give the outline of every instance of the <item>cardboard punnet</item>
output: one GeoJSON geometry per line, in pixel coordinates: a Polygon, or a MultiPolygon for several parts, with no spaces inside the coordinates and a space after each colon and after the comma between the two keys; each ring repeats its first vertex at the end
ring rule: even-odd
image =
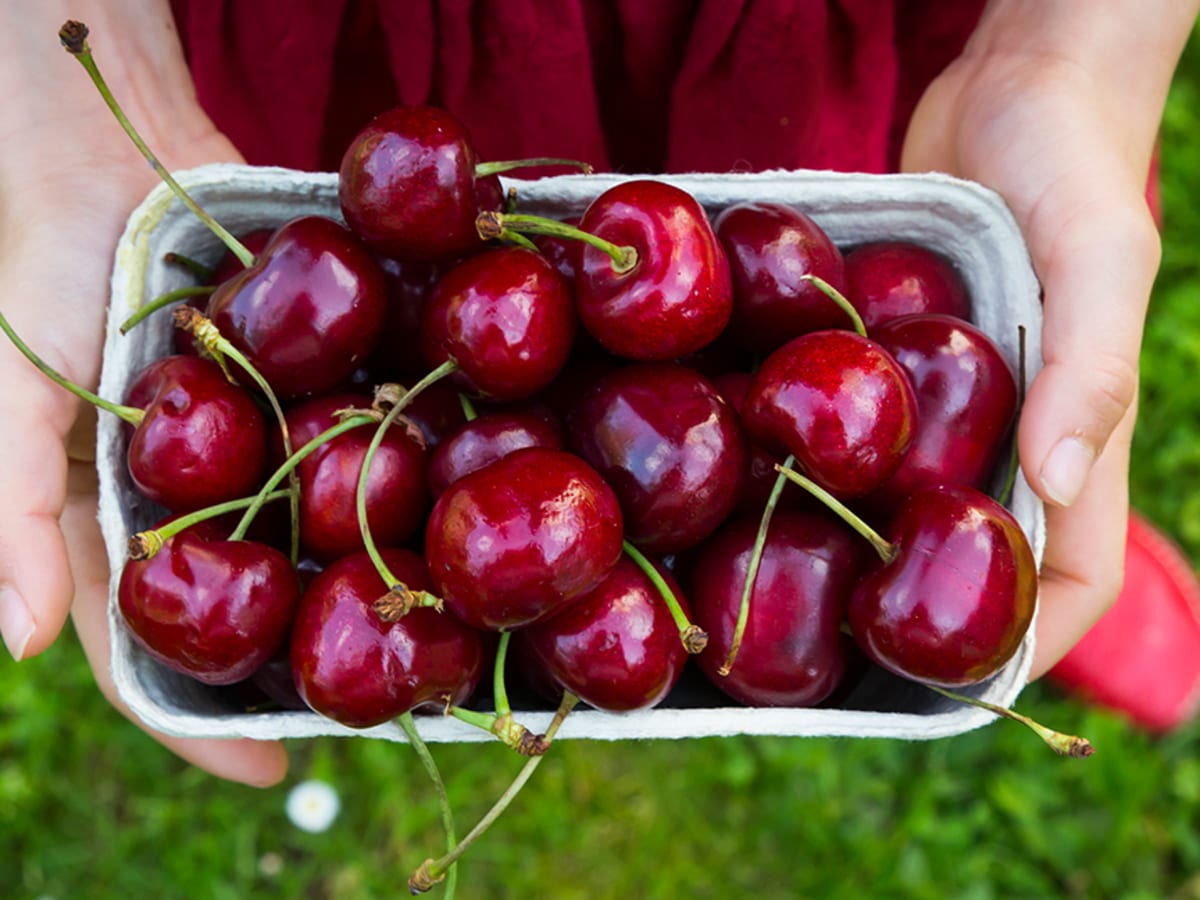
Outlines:
{"type": "MultiPolygon", "coordinates": [[[[1041,308],[1038,284],[1017,225],[1000,197],[976,184],[938,175],[861,175],[824,172],[771,172],[746,174],[656,176],[691,192],[712,214],[735,202],[760,200],[790,204],[813,216],[842,248],[874,240],[901,239],[923,244],[947,256],[963,275],[972,300],[974,321],[995,340],[1016,372],[1018,366],[1020,325],[1026,329],[1026,376],[1031,380],[1040,365],[1041,308]]],[[[954,702],[875,669],[834,709],[745,708],[725,699],[698,677],[686,678],[661,707],[615,715],[581,707],[566,719],[558,738],[625,739],[706,737],[739,734],[934,739],[971,730],[994,720],[990,713],[954,702]]],[[[163,668],[135,645],[121,618],[115,595],[129,535],[156,522],[164,511],[137,496],[126,471],[124,431],[118,419],[102,415],[98,429],[99,515],[111,570],[108,616],[112,639],[111,670],[122,700],[151,727],[177,736],[269,738],[362,735],[403,742],[403,733],[394,723],[356,731],[310,712],[241,712],[217,691],[163,668]]],[[[115,257],[100,389],[101,396],[119,401],[140,368],[171,350],[171,316],[155,314],[125,336],[118,325],[146,301],[190,282],[187,272],[162,260],[172,250],[212,263],[224,249],[194,216],[160,184],[130,216],[115,257]]],[[[234,233],[275,226],[298,215],[323,214],[339,218],[336,175],[216,164],[179,173],[177,179],[206,210],[234,233]]],[[[521,210],[561,218],[582,213],[591,199],[624,176],[577,175],[506,183],[517,187],[521,210]]],[[[1026,682],[1033,655],[1032,629],[1015,657],[995,677],[967,692],[996,704],[1010,707],[1026,682]]],[[[1010,504],[1041,561],[1045,535],[1042,505],[1019,475],[1010,504]]],[[[490,741],[489,734],[450,717],[417,715],[419,731],[427,742],[490,741]]],[[[533,708],[517,712],[519,720],[534,731],[545,730],[553,711],[533,708]]]]}

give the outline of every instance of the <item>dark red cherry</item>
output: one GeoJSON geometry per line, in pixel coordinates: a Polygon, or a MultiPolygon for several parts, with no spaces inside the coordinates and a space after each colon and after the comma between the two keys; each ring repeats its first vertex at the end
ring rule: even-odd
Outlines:
{"type": "Polygon", "coordinates": [[[837,687],[846,669],[846,648],[839,630],[864,557],[862,540],[825,512],[803,512],[777,509],[771,520],[749,606],[749,615],[738,654],[728,675],[718,674],[733,641],[747,573],[759,525],[759,516],[742,516],[725,524],[697,550],[687,579],[695,623],[709,634],[709,644],[696,660],[713,684],[733,698],[753,706],[812,706],[822,701],[837,687]]]}
{"type": "Polygon", "coordinates": [[[897,509],[885,534],[897,551],[893,562],[874,561],[854,590],[848,606],[848,621],[856,642],[875,663],[904,678],[951,688],[974,684],[996,673],[1016,653],[1032,620],[1037,593],[1037,565],[1025,534],[1010,513],[988,496],[970,488],[939,486],[917,490],[897,509]]]}
{"type": "Polygon", "coordinates": [[[481,210],[499,210],[504,199],[496,176],[476,180],[477,155],[467,128],[452,114],[432,107],[408,106],[387,110],[367,124],[347,148],[340,167],[339,200],[347,223],[376,253],[403,261],[439,261],[479,249],[483,244],[475,228],[475,218],[481,210]]]}
{"type": "Polygon", "coordinates": [[[564,449],[565,441],[561,426],[545,415],[529,410],[499,410],[479,416],[465,423],[443,441],[431,455],[429,467],[429,485],[434,498],[439,497],[450,484],[518,449],[529,447],[541,447],[551,449],[564,449]]]}
{"type": "Polygon", "coordinates": [[[291,398],[325,392],[346,383],[373,351],[385,319],[387,302],[383,276],[372,254],[342,225],[324,217],[308,216],[293,220],[280,227],[254,264],[221,285],[209,300],[207,313],[222,335],[241,351],[280,396],[291,398]]]}
{"type": "MultiPolygon", "coordinates": [[[[599,584],[555,616],[514,633],[514,652],[529,652],[556,682],[595,708],[616,712],[650,708],[662,701],[678,681],[688,657],[679,636],[679,629],[653,581],[627,556],[623,556],[612,571],[599,584]]],[[[659,574],[666,580],[687,613],[686,601],[671,575],[658,566],[659,574]]]]}
{"type": "Polygon", "coordinates": [[[143,410],[143,420],[131,433],[127,453],[128,470],[135,485],[148,498],[174,511],[189,511],[254,493],[263,477],[266,461],[266,426],[258,405],[247,391],[230,383],[215,362],[192,356],[180,355],[161,358],[143,369],[128,390],[126,404],[143,410]]]}
{"type": "Polygon", "coordinates": [[[626,365],[601,378],[572,413],[569,425],[569,444],[607,480],[620,501],[627,539],[655,556],[674,553],[692,546],[711,533],[735,506],[747,466],[745,444],[736,413],[727,405],[711,382],[692,369],[672,363],[643,363],[626,365]]]}
{"type": "Polygon", "coordinates": [[[862,245],[851,250],[845,256],[846,279],[844,293],[858,311],[872,337],[877,325],[899,316],[918,313],[941,313],[965,319],[970,315],[969,298],[961,276],[946,258],[920,245],[898,241],[889,241],[862,245]]]}
{"type": "Polygon", "coordinates": [[[580,249],[575,291],[580,318],[585,328],[610,352],[633,360],[668,360],[699,350],[717,337],[728,323],[732,302],[728,263],[704,210],[688,192],[654,180],[634,180],[618,184],[596,197],[583,214],[579,228],[619,246],[634,248],[638,259],[629,271],[618,272],[611,256],[588,244],[580,249]]]}
{"type": "Polygon", "coordinates": [[[387,315],[375,353],[369,363],[370,372],[374,382],[415,382],[428,371],[420,346],[420,326],[425,303],[442,272],[439,266],[421,262],[402,263],[384,258],[379,260],[387,288],[388,300],[387,315]]]}
{"type": "Polygon", "coordinates": [[[425,550],[431,577],[447,608],[473,627],[497,630],[518,628],[554,614],[606,576],[622,553],[622,518],[615,494],[586,462],[564,451],[526,447],[450,484],[435,504],[427,525],[425,550]]]}
{"type": "Polygon", "coordinates": [[[918,414],[912,388],[902,367],[878,344],[851,331],[827,330],[798,336],[769,355],[751,381],[741,416],[749,436],[770,452],[793,454],[802,469],[821,486],[842,498],[859,497],[881,486],[897,470],[914,437],[918,414]]]}
{"type": "MultiPolygon", "coordinates": [[[[232,251],[227,249],[214,266],[209,282],[214,285],[218,285],[242,272],[245,267],[241,260],[232,251]]],[[[239,236],[239,240],[248,251],[256,257],[266,248],[274,234],[274,230],[265,228],[255,230],[239,236]]]]}
{"type": "Polygon", "coordinates": [[[814,274],[844,293],[846,283],[844,261],[836,245],[811,217],[788,205],[771,202],[744,202],[724,209],[713,223],[729,260],[733,289],[733,308],[729,331],[746,347],[760,354],[769,352],[802,333],[846,326],[845,314],[816,287],[802,276],[814,274]]]}
{"type": "Polygon", "coordinates": [[[228,541],[225,532],[212,522],[201,522],[166,540],[157,554],[143,561],[129,560],[123,569],[118,589],[118,601],[122,616],[139,644],[165,666],[208,684],[225,685],[244,680],[266,663],[285,642],[300,595],[299,581],[286,555],[269,546],[249,541],[228,541]]]}
{"type": "MultiPolygon", "coordinates": [[[[303,594],[292,631],[289,653],[299,694],[312,709],[349,727],[364,728],[380,724],[409,711],[464,703],[475,690],[484,666],[483,636],[448,614],[426,607],[417,607],[395,622],[384,622],[373,609],[374,602],[388,590],[365,551],[342,558],[322,571],[303,594]]],[[[408,550],[382,549],[380,553],[389,570],[415,590],[429,590],[430,582],[421,556],[408,550]]]]}
{"type": "Polygon", "coordinates": [[[918,407],[918,425],[914,441],[896,474],[870,498],[872,506],[892,508],[918,487],[937,483],[960,484],[982,489],[997,463],[1016,412],[1017,388],[1013,373],[998,348],[984,332],[953,315],[919,314],[889,320],[876,328],[872,335],[908,372],[918,407]]]}
{"type": "MultiPolygon", "coordinates": [[[[296,470],[300,483],[299,518],[301,547],[316,560],[328,562],[364,547],[357,514],[356,491],[365,454],[374,437],[375,426],[365,425],[344,433],[323,444],[300,462],[296,470]]],[[[428,454],[401,424],[390,428],[376,451],[368,477],[365,501],[367,518],[374,541],[381,546],[401,546],[422,526],[430,501],[428,485],[428,454]]],[[[293,451],[341,421],[334,413],[346,409],[370,409],[371,399],[352,394],[334,394],[308,401],[290,409],[286,415],[293,451]]],[[[282,462],[282,443],[277,430],[274,438],[276,463],[282,462]]]]}
{"type": "Polygon", "coordinates": [[[425,360],[433,367],[451,358],[461,367],[454,377],[470,391],[498,400],[525,399],[550,383],[564,365],[570,353],[575,331],[575,316],[569,286],[561,274],[542,255],[522,247],[495,248],[468,259],[446,272],[435,286],[426,303],[422,318],[421,337],[425,360]]]}

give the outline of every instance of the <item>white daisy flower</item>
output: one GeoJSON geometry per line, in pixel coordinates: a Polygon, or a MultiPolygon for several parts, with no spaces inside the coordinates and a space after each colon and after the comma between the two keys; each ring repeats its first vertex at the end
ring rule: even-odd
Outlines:
{"type": "Polygon", "coordinates": [[[306,780],[294,786],[289,793],[286,803],[286,813],[293,825],[307,832],[314,833],[324,832],[330,827],[340,812],[340,798],[335,788],[326,782],[318,780],[306,780]]]}

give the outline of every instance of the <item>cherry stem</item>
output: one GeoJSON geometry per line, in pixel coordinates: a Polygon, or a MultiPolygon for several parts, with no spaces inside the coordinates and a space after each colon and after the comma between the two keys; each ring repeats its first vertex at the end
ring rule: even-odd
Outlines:
{"type": "Polygon", "coordinates": [[[517,169],[524,168],[547,166],[562,166],[579,169],[583,174],[590,174],[594,171],[591,165],[582,161],[564,158],[536,157],[527,159],[483,162],[476,165],[475,170],[475,177],[485,177],[517,169]]]}
{"type": "MultiPolygon", "coordinates": [[[[1017,407],[1018,413],[1023,408],[1026,392],[1027,367],[1026,346],[1026,328],[1023,324],[1018,326],[1018,398],[1017,407]]],[[[1018,444],[1014,433],[1008,468],[1005,481],[997,498],[998,502],[1007,507],[1014,488],[1019,466],[1018,444]]]]}
{"type": "Polygon", "coordinates": [[[857,333],[863,337],[867,337],[867,331],[860,314],[843,294],[825,280],[813,274],[806,274],[801,277],[801,281],[807,281],[811,283],[832,300],[849,316],[857,333]]]}
{"type": "MultiPolygon", "coordinates": [[[[161,549],[165,542],[179,533],[196,524],[234,511],[246,509],[256,501],[257,497],[246,497],[217,504],[182,515],[156,528],[137,532],[128,539],[127,546],[130,559],[139,561],[151,558],[161,549]]],[[[288,497],[291,492],[284,490],[270,492],[264,499],[264,503],[288,497]]]]}
{"type": "Polygon", "coordinates": [[[799,485],[823,502],[831,510],[856,531],[870,542],[885,564],[890,563],[896,558],[898,551],[896,545],[886,540],[860,517],[834,496],[811,480],[798,472],[776,464],[775,470],[791,481],[799,485]]]}
{"type": "Polygon", "coordinates": [[[505,670],[507,653],[511,638],[511,632],[505,631],[500,634],[495,656],[493,675],[493,701],[495,713],[499,716],[511,716],[512,711],[507,692],[505,681],[505,670]]]}
{"type": "Polygon", "coordinates": [[[233,235],[217,222],[192,199],[145,143],[124,113],[100,72],[86,39],[89,31],[85,24],[75,21],[67,21],[59,31],[60,39],[66,49],[86,70],[110,110],[125,132],[154,170],[180,201],[230,249],[247,268],[254,263],[254,255],[233,235]]]}
{"type": "MultiPolygon", "coordinates": [[[[456,833],[452,809],[450,805],[446,788],[439,769],[428,747],[419,734],[412,714],[409,710],[399,717],[398,722],[434,785],[438,800],[448,853],[453,852],[457,843],[456,833]]],[[[457,877],[457,865],[452,863],[447,870],[443,896],[449,900],[454,897],[457,877]]]]}
{"type": "Polygon", "coordinates": [[[174,251],[167,251],[163,257],[163,261],[170,265],[177,265],[189,270],[198,281],[207,282],[213,277],[213,269],[190,257],[174,251]]]}
{"type": "Polygon", "coordinates": [[[748,564],[735,629],[727,655],[718,672],[720,676],[728,676],[731,671],[738,654],[748,620],[751,600],[761,562],[770,523],[787,480],[785,472],[792,471],[795,456],[789,455],[784,461],[766,502],[748,564]]]}
{"type": "Polygon", "coordinates": [[[459,402],[466,421],[469,422],[474,421],[477,417],[477,412],[472,401],[466,394],[459,392],[458,395],[459,402]]]}
{"type": "Polygon", "coordinates": [[[120,418],[134,427],[140,425],[144,417],[144,411],[139,408],[115,404],[100,397],[96,394],[69,380],[50,366],[27,345],[17,334],[4,315],[0,312],[0,328],[14,345],[35,367],[59,386],[78,397],[120,418]]]}
{"type": "Polygon", "coordinates": [[[151,314],[176,303],[193,297],[210,295],[216,290],[216,286],[206,285],[183,287],[167,292],[144,304],[119,326],[119,333],[125,335],[151,314]]]}
{"type": "MultiPolygon", "coordinates": [[[[466,836],[447,854],[436,860],[427,859],[409,879],[409,889],[413,894],[425,892],[444,878],[447,871],[505,811],[539,766],[543,756],[535,756],[526,762],[514,780],[492,807],[466,836]]],[[[553,740],[566,717],[578,702],[578,697],[566,691],[544,737],[548,743],[553,740]]]]}
{"type": "Polygon", "coordinates": [[[373,424],[378,420],[373,416],[362,414],[348,417],[317,435],[288,457],[266,481],[254,499],[254,503],[247,509],[231,536],[231,540],[242,539],[258,511],[265,502],[270,493],[298,466],[301,461],[324,444],[341,434],[364,425],[373,424]]]}
{"type": "Polygon", "coordinates": [[[679,630],[681,643],[687,652],[694,655],[703,651],[709,641],[707,633],[689,620],[676,595],[654,565],[629,541],[625,540],[622,545],[625,552],[654,585],[668,608],[679,630]]]}
{"type": "Polygon", "coordinates": [[[639,260],[636,248],[628,245],[618,245],[569,224],[545,217],[526,214],[510,214],[484,210],[476,219],[477,231],[482,239],[511,239],[512,233],[534,234],[582,241],[607,254],[613,261],[613,272],[623,274],[633,269],[639,260]]]}
{"type": "Polygon", "coordinates": [[[549,743],[544,735],[536,735],[517,722],[513,716],[505,684],[505,673],[507,653],[512,633],[505,631],[500,633],[494,664],[493,677],[493,713],[484,713],[452,706],[450,711],[456,718],[494,734],[507,746],[524,756],[539,756],[547,751],[549,743]]]}
{"type": "Polygon", "coordinates": [[[401,586],[399,579],[391,572],[383,560],[372,536],[367,517],[366,502],[366,491],[370,467],[388,429],[411,402],[429,386],[458,370],[458,363],[451,359],[435,368],[397,399],[395,403],[379,423],[365,454],[360,470],[355,492],[356,513],[365,548],[377,571],[389,588],[393,590],[401,586]]]}
{"type": "Polygon", "coordinates": [[[1036,721],[1011,709],[976,698],[961,694],[933,685],[925,685],[932,690],[950,699],[984,709],[998,716],[1010,719],[1026,726],[1036,734],[1052,749],[1059,755],[1075,758],[1085,758],[1094,754],[1094,746],[1085,738],[1066,734],[1047,728],[1036,721]]]}

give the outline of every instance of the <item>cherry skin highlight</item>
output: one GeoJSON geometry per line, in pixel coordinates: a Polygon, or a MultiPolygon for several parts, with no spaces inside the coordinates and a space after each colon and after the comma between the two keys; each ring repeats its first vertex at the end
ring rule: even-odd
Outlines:
{"type": "Polygon", "coordinates": [[[849,251],[845,258],[845,288],[842,292],[858,310],[869,332],[874,337],[875,326],[902,315],[923,313],[951,315],[966,320],[970,314],[970,303],[966,288],[959,273],[947,259],[923,246],[901,241],[886,241],[861,245],[849,251]]]}

